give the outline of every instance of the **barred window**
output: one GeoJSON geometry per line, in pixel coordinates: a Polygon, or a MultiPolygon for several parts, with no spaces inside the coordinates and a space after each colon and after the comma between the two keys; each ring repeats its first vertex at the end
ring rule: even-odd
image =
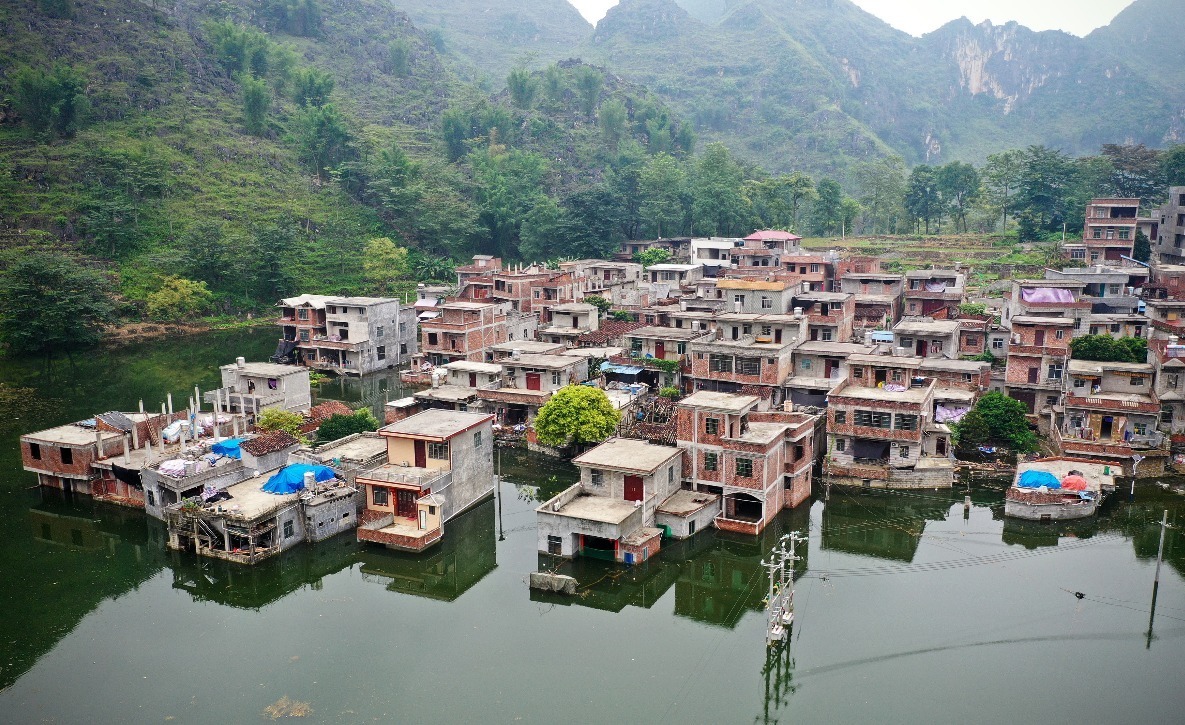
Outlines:
{"type": "Polygon", "coordinates": [[[704,471],[718,471],[718,454],[713,452],[709,453],[705,453],[704,458],[704,471]]]}
{"type": "Polygon", "coordinates": [[[729,373],[733,372],[733,358],[727,355],[713,354],[709,354],[709,368],[710,372],[724,372],[729,373]]]}
{"type": "Polygon", "coordinates": [[[891,413],[877,411],[857,410],[855,413],[855,422],[856,426],[879,428],[887,429],[891,428],[891,413]]]}
{"type": "Polygon", "coordinates": [[[896,419],[895,430],[917,431],[918,419],[916,415],[908,414],[896,414],[896,419]]]}
{"type": "Polygon", "coordinates": [[[837,410],[834,414],[835,423],[840,425],[845,424],[847,419],[846,412],[847,411],[837,410]]]}
{"type": "Polygon", "coordinates": [[[705,421],[705,433],[708,435],[718,435],[719,431],[719,419],[713,418],[707,418],[705,421]]]}
{"type": "Polygon", "coordinates": [[[746,458],[736,458],[736,476],[745,478],[752,477],[753,473],[753,463],[752,459],[746,458]]]}
{"type": "Polygon", "coordinates": [[[441,442],[439,443],[429,443],[427,451],[428,458],[436,460],[449,460],[449,444],[446,442],[441,442]]]}
{"type": "Polygon", "coordinates": [[[737,369],[737,373],[745,375],[760,375],[760,358],[737,358],[736,363],[737,369]]]}

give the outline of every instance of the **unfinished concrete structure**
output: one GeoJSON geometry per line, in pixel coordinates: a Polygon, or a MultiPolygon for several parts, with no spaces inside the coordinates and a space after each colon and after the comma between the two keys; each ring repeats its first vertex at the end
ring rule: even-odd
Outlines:
{"type": "Polygon", "coordinates": [[[392,298],[342,297],[307,294],[280,300],[281,317],[278,321],[282,334],[276,359],[292,356],[296,362],[312,368],[350,375],[360,375],[401,365],[419,350],[415,307],[402,307],[398,300],[392,298]]]}
{"type": "Polygon", "coordinates": [[[247,362],[240,356],[234,363],[220,367],[222,387],[204,394],[205,402],[213,404],[217,412],[246,415],[253,420],[263,409],[275,407],[294,412],[305,412],[311,408],[311,392],[308,367],[271,363],[247,362]]]}

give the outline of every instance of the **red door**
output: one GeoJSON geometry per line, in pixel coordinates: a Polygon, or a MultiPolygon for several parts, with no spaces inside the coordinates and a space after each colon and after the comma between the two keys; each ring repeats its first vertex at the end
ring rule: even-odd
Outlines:
{"type": "Polygon", "coordinates": [[[417,467],[422,468],[426,467],[426,445],[424,441],[418,440],[414,440],[414,465],[417,467]]]}
{"type": "Polygon", "coordinates": [[[1027,381],[1032,384],[1038,383],[1039,368],[1034,367],[1030,367],[1027,372],[1028,376],[1027,381]]]}
{"type": "Polygon", "coordinates": [[[665,359],[665,346],[663,342],[657,341],[655,344],[655,358],[660,359],[665,359]]]}
{"type": "Polygon", "coordinates": [[[1034,345],[1039,347],[1045,344],[1045,330],[1036,330],[1034,340],[1034,345]]]}
{"type": "Polygon", "coordinates": [[[477,377],[476,373],[471,372],[468,377],[469,379],[469,387],[473,388],[477,387],[477,377]]]}
{"type": "Polygon", "coordinates": [[[638,476],[634,476],[626,475],[624,481],[624,499],[631,501],[641,501],[644,497],[644,491],[642,478],[638,476]]]}
{"type": "Polygon", "coordinates": [[[416,518],[416,501],[417,497],[415,492],[405,489],[396,489],[397,501],[396,512],[399,517],[416,518]]]}
{"type": "Polygon", "coordinates": [[[827,379],[830,379],[836,368],[838,363],[834,360],[830,359],[824,359],[824,369],[825,375],[823,376],[827,379]]]}
{"type": "Polygon", "coordinates": [[[539,373],[526,373],[526,389],[538,391],[541,390],[541,379],[539,373]]]}

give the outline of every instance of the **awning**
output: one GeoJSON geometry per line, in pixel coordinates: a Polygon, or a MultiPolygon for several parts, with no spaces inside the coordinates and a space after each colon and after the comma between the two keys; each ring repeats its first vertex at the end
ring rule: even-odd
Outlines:
{"type": "Polygon", "coordinates": [[[645,370],[641,367],[615,364],[607,362],[603,362],[600,368],[601,372],[632,376],[637,375],[645,370]]]}
{"type": "Polygon", "coordinates": [[[439,301],[435,298],[424,298],[416,301],[413,306],[417,309],[435,308],[439,301]]]}
{"type": "Polygon", "coordinates": [[[418,314],[418,319],[423,320],[433,319],[441,316],[441,312],[437,311],[426,311],[418,314]]]}

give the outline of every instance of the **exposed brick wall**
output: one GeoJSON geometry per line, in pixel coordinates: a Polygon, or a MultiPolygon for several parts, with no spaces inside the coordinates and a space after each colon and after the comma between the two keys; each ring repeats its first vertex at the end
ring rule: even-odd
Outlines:
{"type": "Polygon", "coordinates": [[[438,530],[434,533],[424,537],[410,537],[382,531],[360,528],[357,530],[359,540],[382,544],[409,550],[419,551],[441,539],[443,530],[438,530]]]}

